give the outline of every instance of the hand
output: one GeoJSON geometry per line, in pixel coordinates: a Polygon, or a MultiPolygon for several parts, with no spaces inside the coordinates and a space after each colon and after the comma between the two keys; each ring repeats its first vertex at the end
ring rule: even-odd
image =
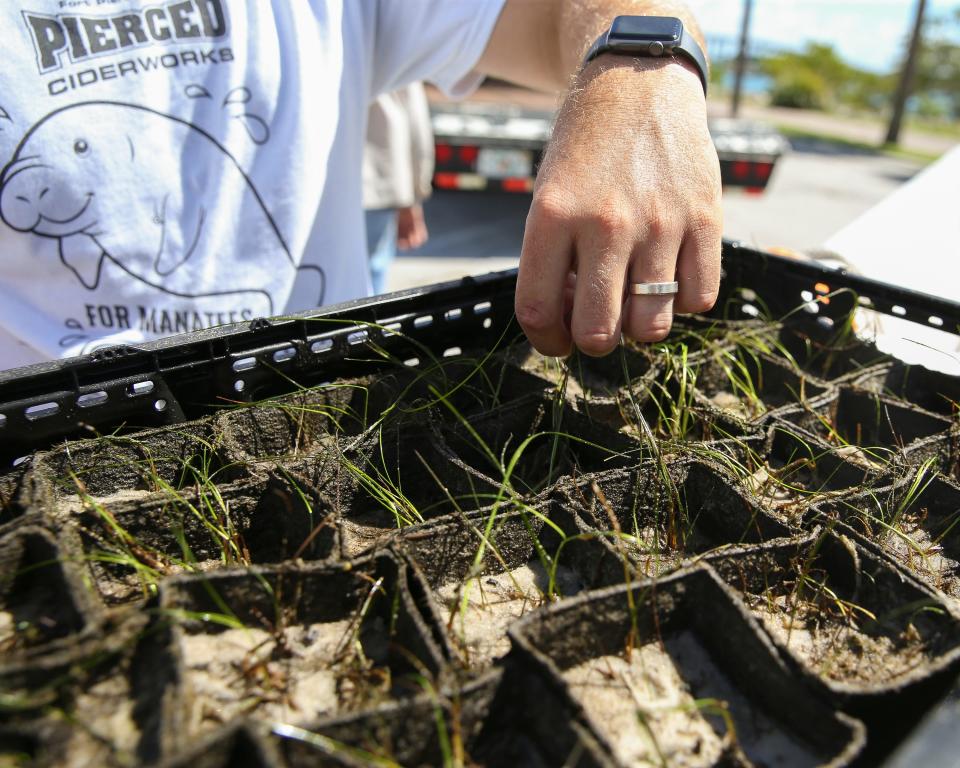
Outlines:
{"type": "Polygon", "coordinates": [[[622,333],[639,341],[659,341],[669,333],[674,312],[704,312],[714,305],[719,287],[722,222],[719,162],[708,130],[702,85],[694,69],[677,60],[636,59],[608,54],[596,58],[581,75],[560,112],[553,137],[538,176],[525,233],[516,292],[516,316],[532,344],[544,355],[566,355],[573,344],[589,355],[606,355],[618,345],[622,333]],[[677,280],[681,287],[677,296],[632,296],[627,293],[630,282],[666,282],[677,280]]]}
{"type": "Polygon", "coordinates": [[[398,212],[397,229],[397,240],[398,248],[404,251],[419,248],[427,242],[429,235],[425,221],[422,205],[418,204],[410,207],[400,208],[398,212]]]}

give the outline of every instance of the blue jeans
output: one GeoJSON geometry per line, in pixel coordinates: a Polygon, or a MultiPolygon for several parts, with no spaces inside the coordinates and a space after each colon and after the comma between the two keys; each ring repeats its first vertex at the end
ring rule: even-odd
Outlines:
{"type": "Polygon", "coordinates": [[[384,293],[386,289],[387,275],[390,266],[397,254],[397,228],[398,214],[396,209],[370,209],[365,211],[365,218],[368,256],[373,292],[376,295],[384,293]]]}

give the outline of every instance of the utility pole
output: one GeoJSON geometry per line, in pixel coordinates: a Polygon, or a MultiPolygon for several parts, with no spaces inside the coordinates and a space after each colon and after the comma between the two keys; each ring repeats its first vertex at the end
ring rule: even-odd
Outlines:
{"type": "Polygon", "coordinates": [[[894,97],[893,110],[885,141],[886,144],[898,144],[906,103],[911,91],[922,38],[922,30],[926,4],[926,0],[917,0],[915,21],[909,44],[907,55],[894,97]]]}
{"type": "Polygon", "coordinates": [[[753,0],[744,0],[744,4],[738,54],[735,69],[735,78],[731,106],[731,117],[737,117],[739,111],[744,77],[748,61],[749,51],[749,31],[753,0]]]}

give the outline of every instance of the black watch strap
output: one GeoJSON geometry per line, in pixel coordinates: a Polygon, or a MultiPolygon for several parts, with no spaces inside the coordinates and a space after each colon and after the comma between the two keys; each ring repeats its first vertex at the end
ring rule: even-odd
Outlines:
{"type": "Polygon", "coordinates": [[[692,35],[688,33],[679,19],[668,17],[636,16],[622,16],[616,18],[610,28],[603,33],[590,48],[584,60],[583,67],[601,54],[608,53],[647,58],[680,56],[693,63],[699,73],[705,96],[707,92],[708,66],[703,51],[692,35]]]}

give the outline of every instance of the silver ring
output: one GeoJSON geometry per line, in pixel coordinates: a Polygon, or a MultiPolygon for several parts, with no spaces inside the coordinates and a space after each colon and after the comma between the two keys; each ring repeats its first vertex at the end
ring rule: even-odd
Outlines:
{"type": "Polygon", "coordinates": [[[676,280],[672,282],[652,282],[646,283],[642,282],[630,284],[630,293],[633,295],[670,295],[678,293],[679,289],[679,284],[676,280]]]}

